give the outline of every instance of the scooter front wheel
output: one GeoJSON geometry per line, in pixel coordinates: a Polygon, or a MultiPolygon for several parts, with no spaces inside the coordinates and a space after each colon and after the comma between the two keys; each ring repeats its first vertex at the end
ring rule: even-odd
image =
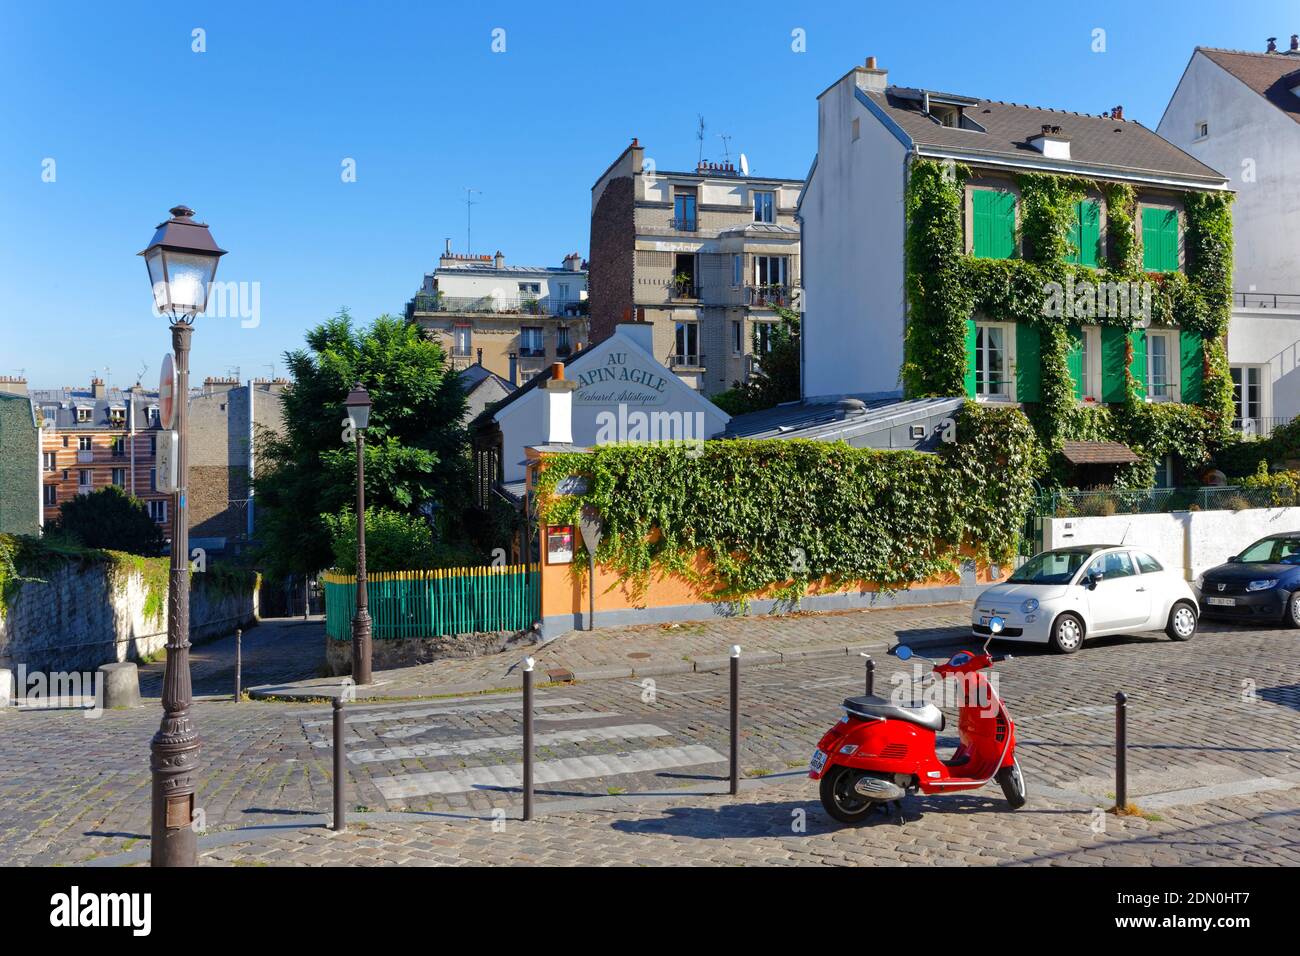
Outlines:
{"type": "Polygon", "coordinates": [[[1012,809],[1018,809],[1024,806],[1027,800],[1027,795],[1024,777],[1017,759],[1013,758],[1013,764],[998,771],[996,778],[1002,788],[1004,795],[1012,809]]]}
{"type": "Polygon", "coordinates": [[[854,824],[866,819],[875,805],[874,801],[867,799],[855,792],[854,785],[863,771],[841,766],[836,766],[826,773],[820,780],[820,795],[822,804],[827,813],[836,821],[846,824],[854,824]]]}

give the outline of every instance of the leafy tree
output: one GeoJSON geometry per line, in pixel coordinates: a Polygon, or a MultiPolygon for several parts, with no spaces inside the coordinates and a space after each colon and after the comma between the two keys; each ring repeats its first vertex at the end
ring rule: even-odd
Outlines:
{"type": "MultiPolygon", "coordinates": [[[[781,320],[770,331],[770,350],[762,355],[759,369],[749,382],[736,382],[731,389],[714,396],[711,400],[729,414],[736,415],[768,408],[800,399],[800,317],[797,311],[777,306],[776,311],[781,320]]],[[[758,334],[754,333],[754,354],[759,355],[758,334]]]]}
{"type": "Polygon", "coordinates": [[[165,540],[160,528],[149,515],[144,504],[114,484],[97,491],[76,497],[64,503],[59,516],[52,524],[52,530],[69,535],[85,547],[117,550],[144,556],[156,556],[161,554],[165,540]]]}
{"type": "Polygon", "coordinates": [[[324,515],[338,515],[355,504],[355,445],[345,434],[347,412],[342,402],[355,383],[361,382],[370,393],[372,408],[365,438],[366,504],[411,516],[430,516],[443,537],[459,533],[461,510],[469,499],[471,475],[467,433],[462,423],[467,403],[458,378],[451,372],[439,342],[425,337],[418,326],[383,315],[366,328],[356,328],[346,310],[306,333],[307,348],[285,353],[293,383],[282,395],[283,435],[265,439],[255,484],[263,560],[270,574],[314,573],[334,563],[333,536],[324,515]]]}
{"type": "MultiPolygon", "coordinates": [[[[366,560],[368,572],[427,569],[475,563],[476,557],[472,551],[460,550],[436,540],[429,524],[422,516],[413,516],[388,509],[366,507],[366,560]]],[[[332,536],[333,566],[344,573],[355,574],[357,533],[355,512],[349,508],[337,516],[325,515],[324,520],[332,536]]]]}

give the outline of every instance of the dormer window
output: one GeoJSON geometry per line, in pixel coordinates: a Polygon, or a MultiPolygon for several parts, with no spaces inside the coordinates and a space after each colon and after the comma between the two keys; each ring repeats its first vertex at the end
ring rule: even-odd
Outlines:
{"type": "Polygon", "coordinates": [[[934,118],[943,126],[951,128],[960,128],[962,124],[962,109],[957,106],[931,103],[930,115],[934,118]]]}
{"type": "Polygon", "coordinates": [[[85,406],[78,406],[76,409],[76,420],[80,423],[87,423],[92,421],[93,408],[85,406]]]}
{"type": "Polygon", "coordinates": [[[1028,138],[1028,143],[1048,158],[1070,160],[1070,140],[1059,125],[1043,124],[1040,132],[1028,138]]]}

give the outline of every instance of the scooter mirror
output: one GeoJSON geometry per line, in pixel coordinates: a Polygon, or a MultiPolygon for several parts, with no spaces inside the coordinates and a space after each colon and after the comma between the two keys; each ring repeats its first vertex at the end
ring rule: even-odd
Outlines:
{"type": "Polygon", "coordinates": [[[899,659],[904,661],[910,659],[913,655],[912,649],[905,645],[899,645],[895,646],[890,652],[899,659]]]}
{"type": "Polygon", "coordinates": [[[989,624],[989,628],[993,635],[999,634],[1005,627],[1005,620],[999,616],[990,617],[989,624]]]}

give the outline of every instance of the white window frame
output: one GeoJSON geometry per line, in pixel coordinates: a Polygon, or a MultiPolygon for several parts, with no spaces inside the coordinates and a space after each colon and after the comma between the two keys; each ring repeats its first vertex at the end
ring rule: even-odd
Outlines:
{"type": "Polygon", "coordinates": [[[93,474],[91,469],[78,469],[78,488],[88,488],[93,487],[93,474]]]}
{"type": "Polygon", "coordinates": [[[57,471],[57,452],[53,451],[43,451],[43,472],[48,473],[53,473],[57,471]]]}
{"type": "Polygon", "coordinates": [[[127,471],[123,466],[118,468],[113,468],[111,474],[111,483],[120,488],[125,488],[127,471]],[[120,473],[121,480],[118,479],[120,473]]]}
{"type": "Polygon", "coordinates": [[[147,507],[150,517],[154,520],[156,524],[162,524],[166,523],[168,519],[169,503],[168,499],[163,498],[161,499],[150,499],[147,503],[147,507]]]}
{"type": "Polygon", "coordinates": [[[769,254],[753,255],[753,286],[758,287],[765,287],[770,286],[789,287],[790,256],[785,255],[769,254]],[[769,281],[765,283],[760,279],[760,262],[768,262],[769,281]],[[770,282],[772,261],[779,262],[778,272],[780,277],[778,282],[770,282]]]}
{"type": "Polygon", "coordinates": [[[93,441],[91,436],[78,436],[78,451],[93,451],[93,441]]]}
{"type": "Polygon", "coordinates": [[[733,255],[732,283],[734,288],[740,288],[744,283],[744,257],[743,253],[737,253],[733,255]]]}
{"type": "Polygon", "coordinates": [[[1236,364],[1229,367],[1233,376],[1235,421],[1238,428],[1253,435],[1264,435],[1268,431],[1263,426],[1263,421],[1271,416],[1271,383],[1269,379],[1270,366],[1255,364],[1236,364]],[[1250,372],[1256,373],[1257,381],[1255,387],[1258,392],[1255,408],[1257,414],[1253,415],[1244,414],[1250,410],[1243,390],[1248,387],[1247,378],[1250,372]],[[1240,374],[1240,385],[1235,378],[1240,374]],[[1248,427],[1247,422],[1253,422],[1248,427]]]}
{"type": "Polygon", "coordinates": [[[58,505],[58,485],[55,483],[47,483],[43,485],[43,504],[47,507],[52,507],[58,505]]]}
{"type": "Polygon", "coordinates": [[[1099,326],[1083,326],[1081,330],[1083,341],[1083,374],[1083,399],[1093,398],[1093,402],[1083,402],[1083,404],[1101,404],[1102,397],[1101,330],[1099,326]]]}
{"type": "Polygon", "coordinates": [[[1003,348],[1005,367],[1004,371],[1006,391],[1003,395],[980,391],[980,373],[983,372],[986,384],[988,378],[987,369],[977,369],[976,382],[976,401],[995,403],[1001,402],[1012,403],[1017,402],[1015,374],[1016,365],[1015,344],[1015,323],[996,322],[976,320],[977,344],[973,360],[979,362],[980,352],[978,344],[981,334],[991,329],[1001,330],[1003,337],[1003,348]]]}
{"type": "Polygon", "coordinates": [[[745,341],[743,320],[732,320],[732,352],[733,356],[740,356],[744,354],[744,345],[745,341]]]}
{"type": "Polygon", "coordinates": [[[1198,120],[1195,125],[1194,141],[1199,141],[1208,138],[1209,132],[1209,124],[1207,120],[1198,120]]]}
{"type": "Polygon", "coordinates": [[[540,326],[520,326],[520,340],[519,353],[521,358],[540,357],[545,355],[545,328],[540,326]],[[533,347],[528,344],[535,334],[537,346],[533,347]]]}
{"type": "Polygon", "coordinates": [[[1146,387],[1148,400],[1153,403],[1179,402],[1181,390],[1181,358],[1178,346],[1178,332],[1171,330],[1154,330],[1148,329],[1146,345],[1147,357],[1147,372],[1146,387]],[[1164,343],[1166,366],[1166,394],[1159,396],[1155,394],[1155,351],[1154,344],[1157,340],[1164,343]]]}
{"type": "Polygon", "coordinates": [[[777,209],[777,193],[772,190],[752,190],[752,199],[754,222],[772,224],[776,223],[777,209]],[[767,216],[767,218],[761,218],[761,214],[767,216]]]}

